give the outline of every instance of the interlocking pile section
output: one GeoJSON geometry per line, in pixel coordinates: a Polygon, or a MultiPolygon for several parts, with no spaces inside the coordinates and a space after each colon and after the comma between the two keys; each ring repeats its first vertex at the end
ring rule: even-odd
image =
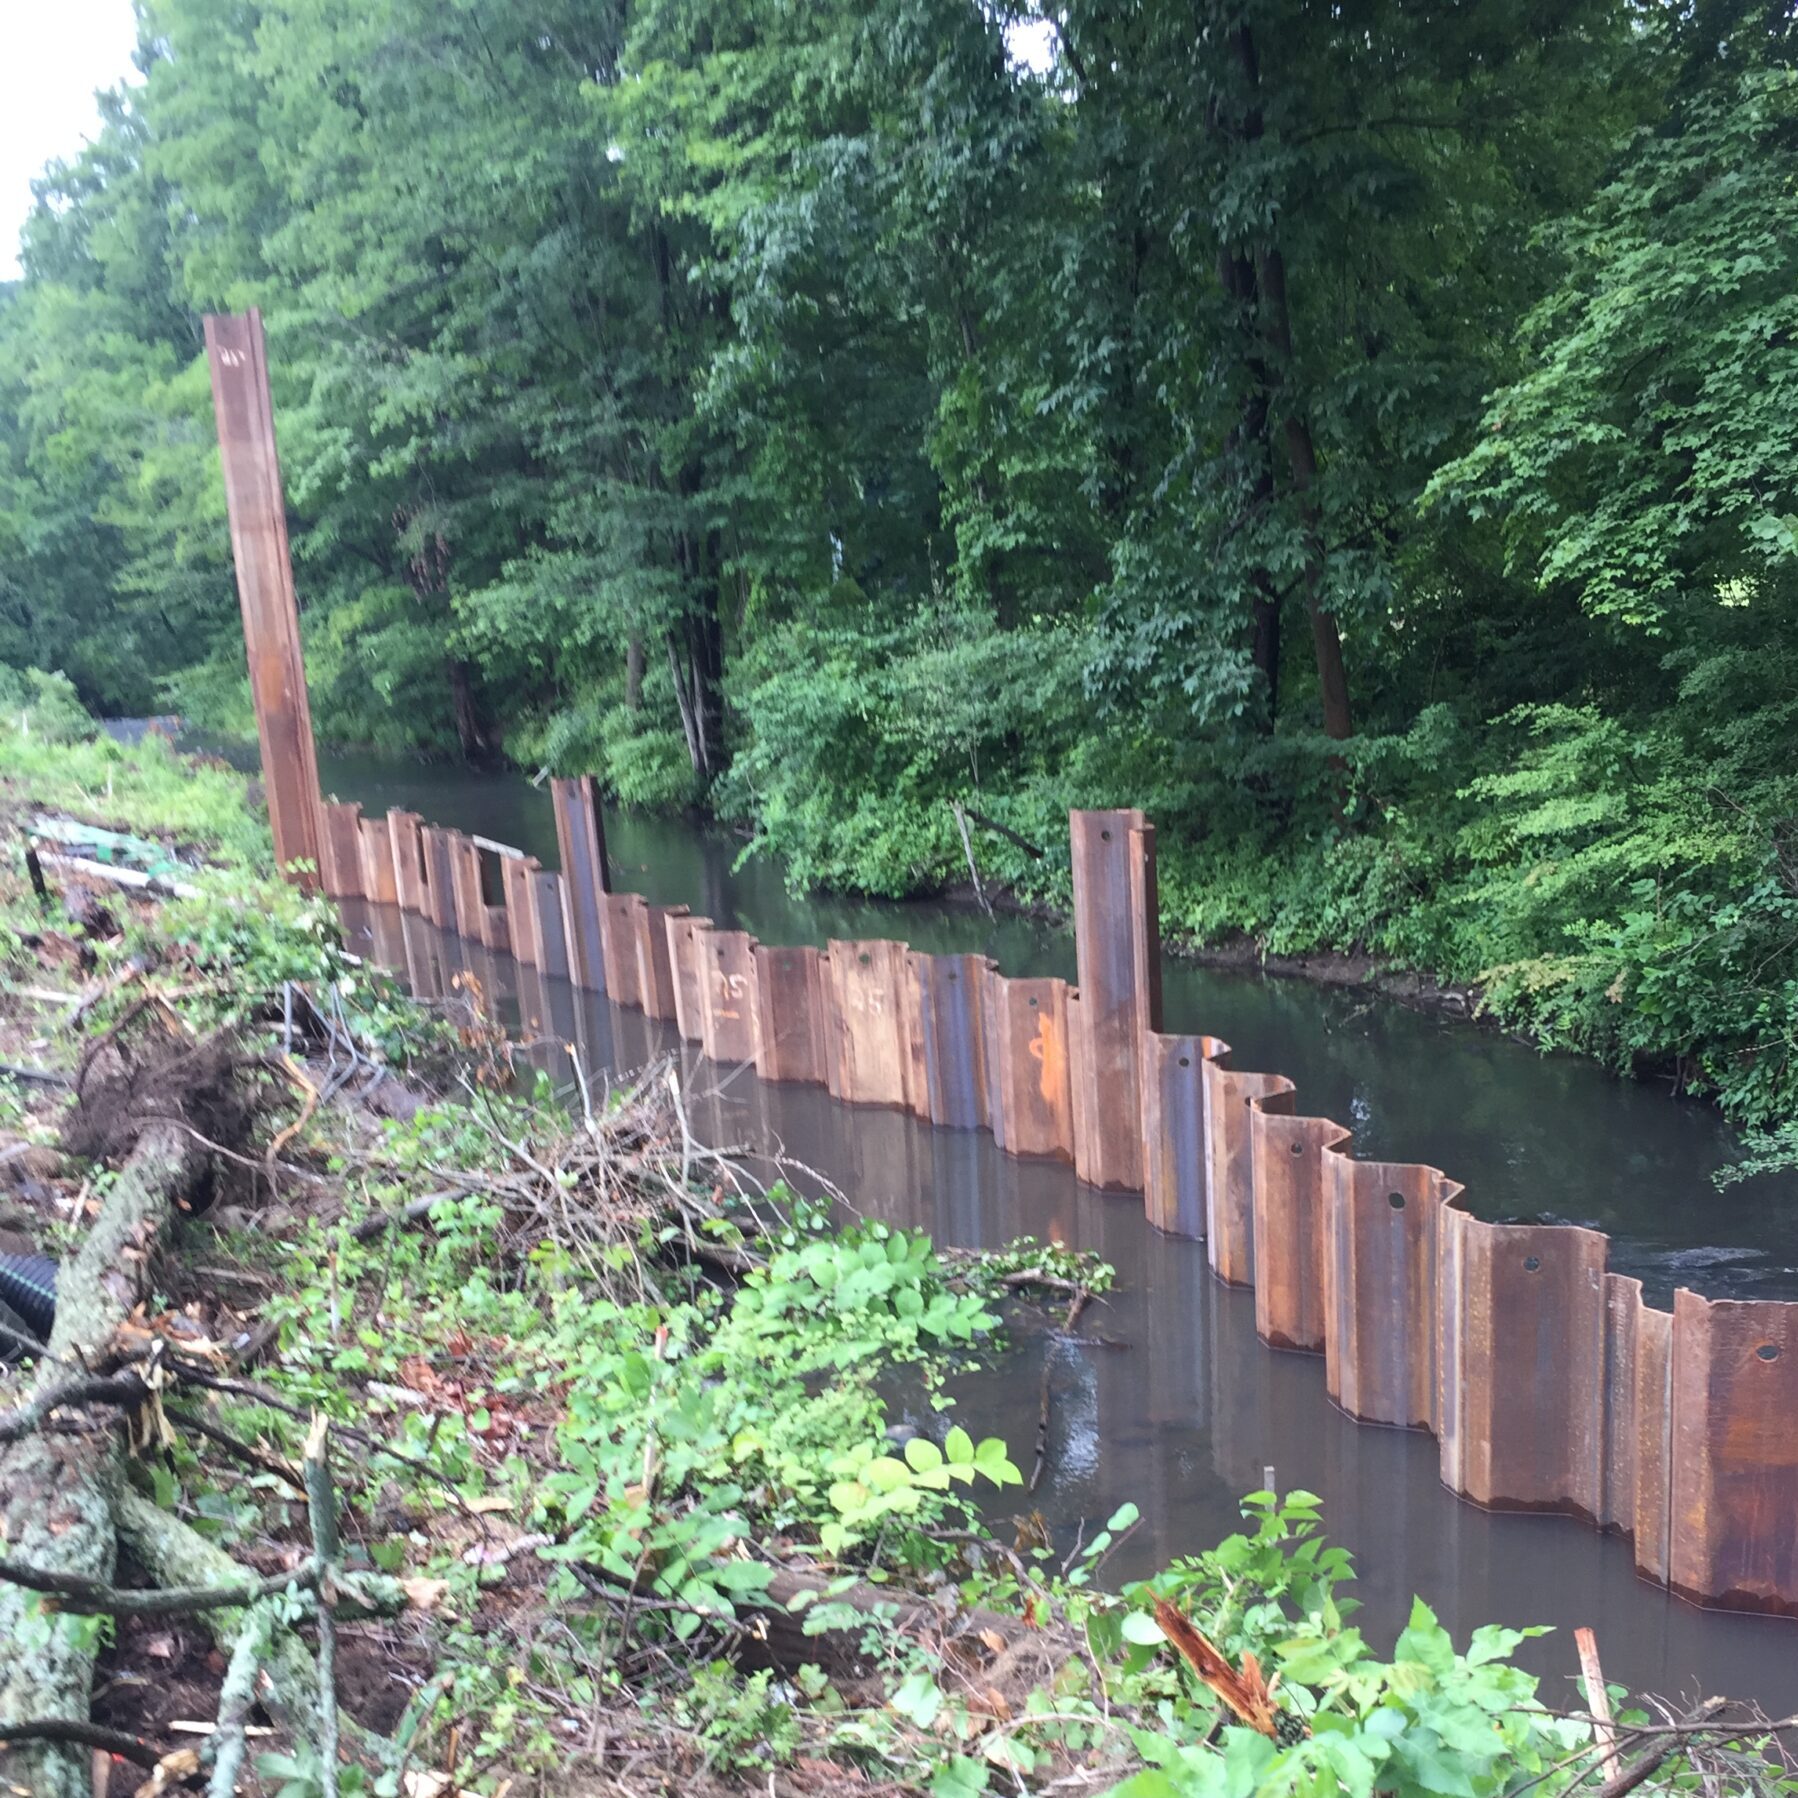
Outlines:
{"type": "Polygon", "coordinates": [[[1257,1331],[1273,1347],[1322,1355],[1330,1397],[1358,1421],[1431,1431],[1445,1486],[1483,1507],[1567,1513],[1630,1535],[1640,1572],[1698,1603],[1798,1614],[1798,1304],[1710,1301],[1682,1289],[1670,1313],[1644,1303],[1640,1282],[1609,1272],[1606,1236],[1572,1226],[1486,1223],[1466,1209],[1460,1185],[1432,1166],[1357,1161],[1346,1128],[1300,1112],[1290,1079],[1234,1067],[1224,1042],[1162,1031],[1154,830],[1137,811],[1070,813],[1078,980],[1009,977],[980,955],[918,953],[897,940],[832,941],[826,949],[774,947],[675,907],[609,889],[598,795],[590,778],[552,783],[563,871],[396,810],[381,824],[335,802],[322,808],[326,891],[397,908],[531,967],[667,1021],[718,1063],[751,1065],[765,1081],[818,1083],[846,1104],[895,1107],[944,1128],[987,1128],[1007,1154],[1061,1159],[1092,1187],[1142,1194],[1148,1221],[1164,1232],[1203,1239],[1216,1277],[1255,1290],[1257,1331]]]}

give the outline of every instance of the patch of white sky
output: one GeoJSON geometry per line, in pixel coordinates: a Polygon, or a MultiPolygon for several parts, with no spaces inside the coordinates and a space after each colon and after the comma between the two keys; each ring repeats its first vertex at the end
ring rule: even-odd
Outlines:
{"type": "Polygon", "coordinates": [[[131,0],[0,0],[0,282],[17,277],[20,233],[33,207],[32,183],[51,161],[71,158],[96,136],[101,125],[96,93],[135,78],[131,60],[138,32],[131,0]]]}
{"type": "Polygon", "coordinates": [[[1056,28],[1049,20],[1038,18],[1010,22],[1005,29],[1007,50],[1015,64],[1038,75],[1047,73],[1054,64],[1057,46],[1056,28]]]}

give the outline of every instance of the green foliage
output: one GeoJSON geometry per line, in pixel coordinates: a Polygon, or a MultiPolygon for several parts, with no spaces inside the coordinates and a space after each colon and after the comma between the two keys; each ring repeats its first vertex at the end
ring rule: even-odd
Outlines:
{"type": "Polygon", "coordinates": [[[46,812],[65,812],[85,822],[169,836],[190,852],[203,850],[214,861],[236,868],[267,867],[271,853],[265,819],[252,807],[249,781],[227,768],[179,756],[167,741],[152,734],[129,746],[99,734],[74,701],[69,685],[62,676],[0,668],[0,776],[18,802],[46,812]]]}
{"type": "MultiPolygon", "coordinates": [[[[1790,31],[1766,10],[1500,0],[1474,8],[1172,5],[984,9],[953,0],[774,6],[762,0],[490,0],[475,14],[415,0],[148,0],[138,83],[109,99],[97,142],[44,176],[17,286],[0,293],[0,663],[63,671],[84,704],[135,713],[172,703],[221,730],[249,725],[198,315],[258,302],[266,311],[314,710],[325,736],[599,772],[622,803],[726,812],[798,883],[903,895],[965,878],[952,802],[967,802],[1049,851],[1039,862],[990,832],[973,843],[983,879],[1065,903],[1068,804],[1137,804],[1157,817],[1170,920],[1207,940],[1243,934],[1271,951],[1364,950],[1482,985],[1496,1016],[1619,1065],[1666,1065],[1752,1123],[1778,1129],[1794,1110],[1790,739],[1798,547],[1793,190],[1798,94],[1790,31]],[[1021,66],[1019,27],[1035,28],[1045,67],[1021,66]]],[[[0,708],[66,729],[61,700],[6,689],[0,708]]],[[[98,744],[65,763],[93,791],[116,772],[98,744]]]]}

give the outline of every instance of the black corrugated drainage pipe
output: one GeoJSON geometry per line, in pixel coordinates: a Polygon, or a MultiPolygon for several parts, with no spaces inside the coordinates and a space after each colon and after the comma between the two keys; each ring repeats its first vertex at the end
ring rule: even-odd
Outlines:
{"type": "MultiPolygon", "coordinates": [[[[28,1331],[47,1341],[54,1323],[56,1300],[57,1262],[40,1254],[0,1254],[0,1307],[16,1315],[28,1331]]],[[[19,1346],[0,1340],[0,1356],[19,1346]]]]}

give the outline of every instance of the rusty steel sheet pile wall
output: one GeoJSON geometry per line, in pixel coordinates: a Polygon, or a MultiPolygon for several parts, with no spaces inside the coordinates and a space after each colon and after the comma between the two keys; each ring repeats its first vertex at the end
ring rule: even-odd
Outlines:
{"type": "Polygon", "coordinates": [[[1599,1232],[1571,1227],[1486,1224],[1449,1204],[1439,1215],[1437,1285],[1438,1434],[1443,1482],[1477,1503],[1493,1508],[1569,1511],[1595,1522],[1603,1515],[1607,1239],[1599,1232]]]}
{"type": "Polygon", "coordinates": [[[1737,1608],[1798,1612],[1798,1362],[1798,1304],[1772,1301],[1711,1301],[1682,1289],[1675,1294],[1672,1335],[1672,1464],[1668,1584],[1683,1597],[1737,1608]]]}
{"type": "Polygon", "coordinates": [[[567,925],[567,897],[561,875],[536,869],[529,876],[535,915],[535,938],[539,971],[548,979],[565,980],[571,979],[567,925]]]}
{"type": "Polygon", "coordinates": [[[754,945],[757,1075],[764,1080],[826,1085],[830,1052],[826,1021],[827,964],[823,952],[813,947],[776,948],[758,943],[754,945]]]}
{"type": "Polygon", "coordinates": [[[764,1080],[821,1084],[844,1103],[908,1113],[944,1128],[987,1128],[1008,1155],[1062,1159],[1089,1185],[1141,1192],[1148,1222],[1167,1233],[1203,1239],[1216,1278],[1255,1289],[1256,1331],[1272,1347],[1321,1355],[1330,1397],[1358,1421],[1433,1431],[1444,1485],[1482,1507],[1564,1512],[1630,1535],[1639,1571],[1696,1602],[1798,1612],[1798,1304],[1705,1301],[1681,1290],[1672,1313],[1644,1304],[1640,1283],[1608,1271],[1608,1238],[1574,1226],[1487,1223],[1466,1210],[1459,1183],[1428,1165],[1357,1160],[1344,1127],[1301,1111],[1290,1079],[1235,1067],[1222,1040],[1161,1031],[1153,831],[1135,812],[1072,814],[1076,915],[1112,943],[1102,955],[1080,940],[1081,983],[1007,976],[979,954],[923,954],[889,938],[785,949],[606,885],[596,795],[589,781],[555,783],[562,876],[513,851],[497,856],[500,905],[488,903],[481,845],[397,810],[377,824],[343,803],[320,807],[328,891],[398,906],[406,932],[394,947],[422,991],[465,968],[486,991],[490,955],[511,943],[529,1026],[545,1029],[544,980],[573,979],[674,1028],[719,1064],[752,1064],[764,1080]],[[409,933],[414,918],[438,926],[450,947],[425,957],[409,933]]]}
{"type": "Polygon", "coordinates": [[[575,984],[589,991],[606,992],[603,938],[603,910],[609,879],[596,781],[590,776],[552,779],[550,784],[561,874],[566,892],[565,918],[570,976],[575,984]]]}
{"type": "Polygon", "coordinates": [[[605,892],[600,899],[600,940],[604,990],[617,1005],[643,1009],[639,972],[638,940],[647,927],[647,902],[632,892],[605,892]]]}
{"type": "Polygon", "coordinates": [[[921,1113],[938,1126],[962,1129],[989,1127],[988,1047],[983,1002],[990,962],[974,954],[913,954],[908,959],[917,1009],[913,1048],[919,1072],[921,1113]]]}
{"type": "Polygon", "coordinates": [[[1235,1071],[1224,1064],[1228,1049],[1205,1062],[1205,1105],[1209,1155],[1206,1239],[1211,1268],[1225,1283],[1246,1288],[1256,1284],[1254,1112],[1259,1107],[1276,1114],[1290,1113],[1294,1106],[1294,1084],[1283,1076],[1235,1071]]]}
{"type": "Polygon", "coordinates": [[[425,911],[425,875],[423,859],[422,820],[418,814],[394,807],[387,815],[390,848],[395,874],[395,902],[403,912],[421,916],[425,911]]]}
{"type": "Polygon", "coordinates": [[[1209,1204],[1209,1160],[1205,1070],[1209,1062],[1228,1048],[1217,1039],[1200,1035],[1171,1035],[1152,1031],[1145,1039],[1143,1073],[1144,1203],[1148,1222],[1165,1233],[1196,1239],[1204,1238],[1209,1204]]]}
{"type": "Polygon", "coordinates": [[[660,1021],[673,1022],[677,1018],[674,969],[669,950],[668,923],[688,914],[686,905],[662,905],[645,903],[636,917],[636,977],[641,1007],[648,1016],[660,1021]]]}
{"type": "Polygon", "coordinates": [[[700,1039],[703,1052],[712,1061],[733,1065],[751,1063],[757,1059],[759,1037],[753,938],[745,931],[720,929],[708,922],[693,934],[699,971],[700,1039]]]}
{"type": "Polygon", "coordinates": [[[362,890],[366,899],[379,906],[394,907],[398,905],[397,876],[393,859],[391,834],[386,819],[363,818],[359,822],[362,890]]]}
{"type": "Polygon", "coordinates": [[[1070,824],[1078,1003],[1071,1015],[1070,1074],[1076,1175],[1085,1183],[1106,1190],[1133,1192],[1144,1190],[1142,1067],[1145,1035],[1160,1028],[1159,941],[1153,829],[1140,811],[1072,812],[1070,824]]]}
{"type": "Polygon", "coordinates": [[[352,803],[321,800],[318,808],[321,849],[320,872],[324,893],[332,899],[364,898],[360,807],[352,803]]]}
{"type": "Polygon", "coordinates": [[[540,967],[540,926],[537,914],[533,876],[541,869],[535,858],[520,854],[501,857],[500,874],[512,957],[520,965],[534,970],[540,967]]]}
{"type": "Polygon", "coordinates": [[[830,941],[826,951],[826,1085],[833,1097],[856,1104],[909,1108],[913,1084],[908,1019],[912,1011],[906,992],[912,978],[905,944],[890,940],[830,941]]]}
{"type": "MultiPolygon", "coordinates": [[[[1205,1241],[1217,1277],[1254,1288],[1257,1332],[1275,1347],[1322,1354],[1329,1395],[1356,1419],[1434,1431],[1444,1484],[1479,1505],[1569,1513],[1629,1534],[1641,1573],[1698,1602],[1798,1614],[1798,1303],[1705,1300],[1681,1289],[1670,1312],[1645,1304],[1639,1283],[1608,1271],[1606,1237],[1572,1226],[1486,1223],[1466,1208],[1460,1184],[1431,1166],[1356,1160],[1348,1130],[1303,1111],[1289,1079],[1235,1067],[1216,1038],[1162,1032],[1154,827],[1136,810],[1069,814],[1078,981],[1010,978],[981,956],[923,955],[887,939],[784,950],[634,895],[610,893],[597,783],[590,777],[552,780],[560,875],[508,853],[486,880],[479,845],[397,810],[379,824],[318,792],[259,318],[206,320],[234,556],[279,866],[337,898],[399,908],[399,935],[378,916],[376,941],[404,961],[419,992],[447,991],[465,971],[492,1004],[502,949],[552,993],[560,979],[665,1020],[720,1064],[751,1064],[768,1080],[822,1083],[840,1100],[893,1112],[876,1129],[902,1135],[905,1114],[958,1128],[986,1127],[1008,1155],[1058,1157],[1096,1188],[1140,1193],[1151,1225],[1205,1241]]],[[[553,1009],[523,995],[530,1016],[553,1009]]]]}
{"type": "Polygon", "coordinates": [[[1346,1131],[1340,1144],[1324,1149],[1325,1363],[1329,1396],[1349,1414],[1366,1422],[1435,1429],[1437,1413],[1437,1242],[1440,1212],[1459,1188],[1437,1170],[1423,1165],[1357,1161],[1348,1153],[1346,1131]]]}
{"type": "Polygon", "coordinates": [[[259,311],[238,315],[207,315],[203,323],[219,442],[228,521],[276,863],[302,886],[314,890],[323,882],[327,866],[319,813],[320,790],[272,410],[264,334],[259,311]]]}
{"type": "Polygon", "coordinates": [[[1327,1339],[1325,1308],[1325,1151],[1340,1147],[1347,1133],[1328,1119],[1292,1114],[1290,1090],[1279,1095],[1283,1107],[1277,1111],[1265,1100],[1249,1109],[1252,1156],[1252,1231],[1258,1335],[1275,1347],[1323,1354],[1327,1339]]]}
{"type": "Polygon", "coordinates": [[[988,1113],[997,1144],[1011,1155],[1059,1159],[1071,1163],[1074,1155],[1073,1105],[1069,1059],[1069,985],[1058,978],[1009,978],[988,966],[982,998],[988,1083],[988,1113]]]}
{"type": "Polygon", "coordinates": [[[702,986],[706,977],[702,938],[712,927],[712,919],[689,914],[671,914],[664,922],[674,991],[674,1019],[679,1036],[688,1041],[701,1042],[703,1038],[702,986]]]}

